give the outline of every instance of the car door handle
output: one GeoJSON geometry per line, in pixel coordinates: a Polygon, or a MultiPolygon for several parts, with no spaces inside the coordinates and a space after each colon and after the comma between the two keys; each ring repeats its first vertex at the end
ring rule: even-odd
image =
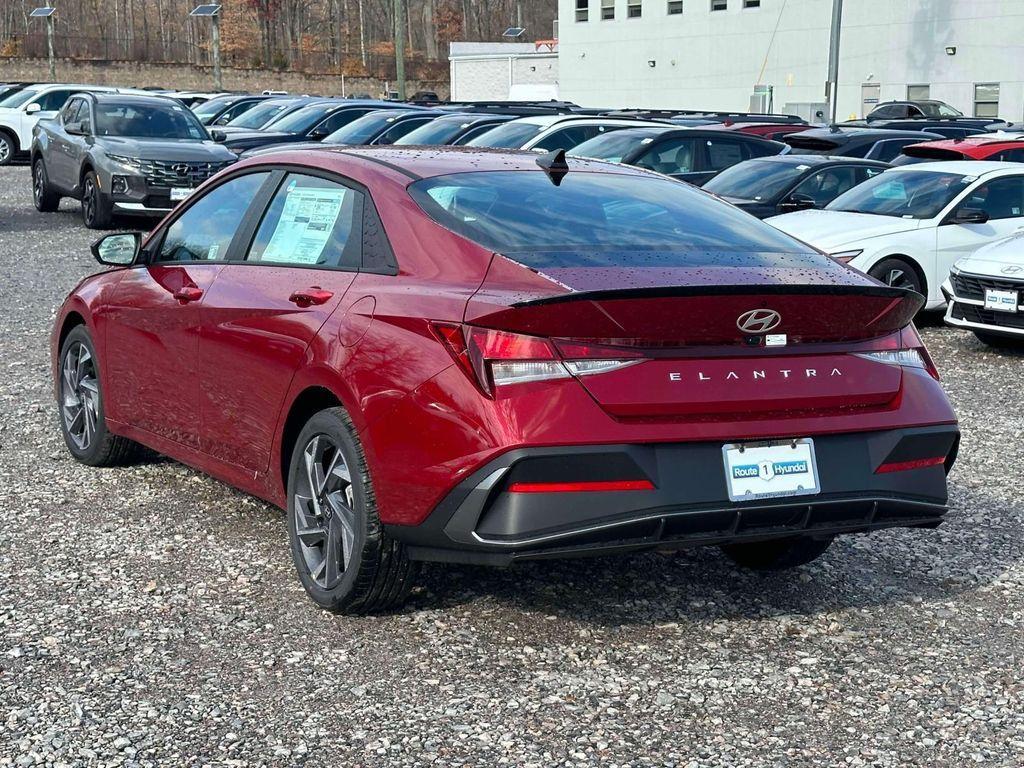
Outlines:
{"type": "Polygon", "coordinates": [[[185,286],[178,289],[173,293],[173,297],[182,304],[186,304],[200,299],[203,295],[203,290],[195,286],[185,286]]]}
{"type": "Polygon", "coordinates": [[[294,291],[288,300],[304,308],[313,305],[321,305],[330,300],[333,296],[333,292],[322,289],[318,286],[314,286],[310,288],[294,291]]]}

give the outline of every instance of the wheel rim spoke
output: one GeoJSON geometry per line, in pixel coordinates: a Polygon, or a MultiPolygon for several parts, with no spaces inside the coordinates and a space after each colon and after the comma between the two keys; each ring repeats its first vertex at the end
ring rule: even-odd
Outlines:
{"type": "Polygon", "coordinates": [[[66,431],[77,448],[81,450],[89,449],[99,428],[100,416],[99,404],[100,400],[99,384],[96,377],[94,360],[87,347],[80,343],[75,343],[67,349],[61,368],[61,387],[60,398],[66,431]]]}

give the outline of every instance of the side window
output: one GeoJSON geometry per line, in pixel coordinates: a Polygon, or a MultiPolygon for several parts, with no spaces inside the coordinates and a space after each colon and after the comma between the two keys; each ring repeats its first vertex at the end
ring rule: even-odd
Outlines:
{"type": "Polygon", "coordinates": [[[216,124],[221,125],[225,124],[254,106],[255,102],[243,100],[231,106],[216,120],[216,124]]]}
{"type": "Polygon", "coordinates": [[[37,100],[41,107],[41,111],[46,112],[54,112],[60,110],[65,104],[73,92],[69,90],[54,90],[45,94],[37,100]]]}
{"type": "Polygon", "coordinates": [[[358,269],[361,262],[363,193],[329,180],[298,174],[289,174],[274,196],[257,230],[246,257],[248,261],[309,266],[326,266],[358,269]]]}
{"type": "Polygon", "coordinates": [[[900,117],[898,105],[886,105],[878,108],[871,113],[872,119],[894,119],[900,117]]]}
{"type": "Polygon", "coordinates": [[[80,108],[77,113],[75,119],[83,123],[83,127],[88,135],[93,132],[92,110],[88,101],[82,100],[81,103],[80,108]]]}
{"type": "Polygon", "coordinates": [[[157,261],[194,261],[223,260],[249,206],[262,185],[269,176],[269,172],[260,172],[237,177],[215,187],[192,205],[168,227],[157,257],[157,261]]]}
{"type": "Polygon", "coordinates": [[[383,133],[374,143],[380,145],[388,145],[392,144],[400,138],[415,129],[433,120],[433,117],[427,117],[420,119],[408,119],[397,123],[383,133]]]}
{"type": "Polygon", "coordinates": [[[894,139],[879,141],[867,156],[871,158],[888,162],[892,160],[900,154],[903,147],[916,143],[921,143],[916,139],[894,139]]]}
{"type": "Polygon", "coordinates": [[[884,171],[885,169],[868,166],[855,166],[855,176],[856,180],[855,184],[859,184],[878,175],[884,171]]]}
{"type": "Polygon", "coordinates": [[[494,128],[496,124],[488,123],[470,129],[453,143],[455,145],[464,145],[478,136],[494,128]]]}
{"type": "Polygon", "coordinates": [[[82,99],[70,99],[65,105],[60,114],[61,123],[65,125],[76,121],[78,113],[83,103],[82,99]]]}
{"type": "Polygon", "coordinates": [[[369,110],[364,110],[344,109],[329,116],[316,127],[313,132],[318,135],[325,136],[332,133],[356,119],[369,113],[369,110]]]}
{"type": "Polygon", "coordinates": [[[1024,176],[1012,176],[996,179],[985,184],[975,190],[961,203],[960,208],[970,208],[984,210],[991,220],[999,220],[1024,216],[1024,176]]]}
{"type": "Polygon", "coordinates": [[[680,174],[693,172],[695,168],[696,143],[694,139],[686,138],[678,138],[668,140],[656,145],[636,160],[633,164],[639,167],[665,174],[680,174]]]}
{"type": "Polygon", "coordinates": [[[844,167],[840,166],[825,169],[814,174],[799,184],[792,194],[806,196],[814,200],[816,207],[823,207],[858,183],[856,178],[855,169],[849,166],[844,167]]]}
{"type": "Polygon", "coordinates": [[[560,149],[569,150],[581,143],[590,139],[603,132],[599,126],[577,126],[560,129],[554,132],[539,142],[534,148],[538,150],[549,151],[560,149]]]}
{"type": "Polygon", "coordinates": [[[750,141],[745,141],[740,143],[744,159],[756,158],[775,155],[778,154],[780,148],[760,142],[750,141]]]}
{"type": "Polygon", "coordinates": [[[733,139],[716,139],[706,140],[707,161],[708,166],[705,170],[719,171],[732,166],[747,159],[748,155],[742,143],[733,139]]]}
{"type": "Polygon", "coordinates": [[[997,157],[999,161],[1014,162],[1024,162],[1024,150],[1020,149],[1013,149],[1011,150],[1006,150],[1000,153],[997,157]]]}

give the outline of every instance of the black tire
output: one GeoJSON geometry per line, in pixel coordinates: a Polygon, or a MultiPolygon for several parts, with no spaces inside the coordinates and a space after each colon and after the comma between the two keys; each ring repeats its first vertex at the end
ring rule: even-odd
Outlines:
{"type": "Polygon", "coordinates": [[[887,257],[868,270],[868,274],[886,285],[913,290],[922,295],[927,297],[927,287],[919,273],[909,260],[898,257],[887,257]]]}
{"type": "Polygon", "coordinates": [[[811,562],[821,556],[828,548],[832,541],[832,537],[814,538],[803,536],[748,543],[726,544],[721,547],[724,554],[737,564],[743,567],[760,571],[777,571],[797,567],[811,562]]]}
{"type": "Polygon", "coordinates": [[[83,179],[82,210],[83,222],[88,229],[106,229],[110,227],[113,216],[113,206],[101,190],[95,172],[89,170],[83,179]]]}
{"type": "Polygon", "coordinates": [[[69,333],[61,346],[58,371],[58,413],[62,434],[70,452],[75,459],[90,466],[115,466],[131,464],[149,454],[148,449],[133,441],[110,433],[105,422],[101,383],[99,377],[96,353],[87,328],[79,325],[69,333]],[[76,428],[73,416],[77,407],[85,424],[92,426],[84,441],[76,428]],[[91,362],[91,382],[84,384],[82,375],[88,365],[79,352],[84,348],[91,362]],[[79,375],[76,380],[68,375],[71,363],[79,375]]]}
{"type": "Polygon", "coordinates": [[[292,555],[301,583],[312,600],[321,607],[334,613],[361,614],[384,612],[401,606],[413,585],[419,566],[408,559],[404,545],[390,538],[384,531],[377,512],[374,491],[363,451],[347,413],[341,408],[330,408],[314,415],[299,434],[290,462],[288,481],[288,534],[292,555]],[[314,470],[307,472],[307,455],[314,470]],[[336,559],[332,568],[329,559],[331,552],[336,559]]]}
{"type": "Polygon", "coordinates": [[[37,211],[48,213],[58,211],[61,198],[50,186],[42,157],[37,157],[33,163],[32,170],[33,194],[33,201],[37,211]]]}
{"type": "Polygon", "coordinates": [[[1012,337],[979,331],[974,331],[975,336],[983,343],[989,346],[997,349],[1012,350],[1024,350],[1024,337],[1012,337]]]}
{"type": "Polygon", "coordinates": [[[11,136],[0,130],[0,167],[9,165],[14,160],[17,149],[15,140],[11,136]]]}

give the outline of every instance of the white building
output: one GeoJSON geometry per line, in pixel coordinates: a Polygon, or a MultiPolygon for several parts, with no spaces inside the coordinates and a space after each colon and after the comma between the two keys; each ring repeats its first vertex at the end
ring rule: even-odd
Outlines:
{"type": "Polygon", "coordinates": [[[451,42],[449,59],[450,63],[451,100],[456,101],[503,101],[546,100],[559,98],[558,79],[559,66],[557,46],[529,43],[451,42]]]}
{"type": "MultiPolygon", "coordinates": [[[[755,85],[772,86],[775,111],[782,111],[787,104],[824,102],[832,0],[559,0],[560,97],[588,106],[749,110],[755,85]]],[[[860,117],[879,101],[929,97],[946,101],[969,115],[998,116],[1014,121],[1024,120],[1024,0],[845,0],[841,39],[838,117],[860,117]]]]}

